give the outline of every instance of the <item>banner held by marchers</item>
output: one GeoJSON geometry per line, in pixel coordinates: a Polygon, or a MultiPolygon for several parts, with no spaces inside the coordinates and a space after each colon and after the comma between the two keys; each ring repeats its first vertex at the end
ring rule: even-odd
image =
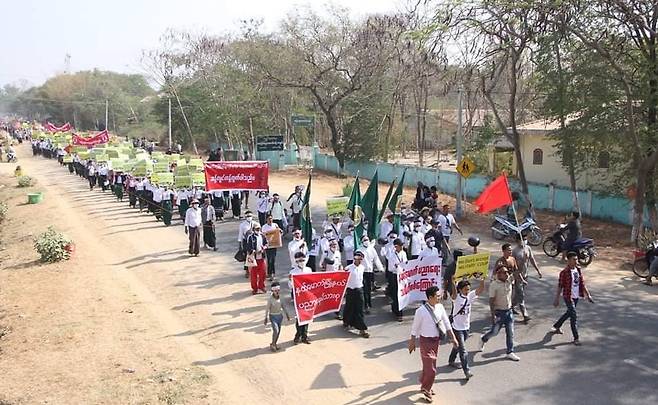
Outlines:
{"type": "Polygon", "coordinates": [[[440,256],[412,260],[403,265],[402,271],[398,275],[398,297],[399,309],[402,310],[411,303],[426,300],[425,290],[431,286],[442,287],[442,273],[441,268],[442,260],[440,256]]]}
{"type": "Polygon", "coordinates": [[[335,272],[325,272],[294,274],[292,275],[293,289],[293,296],[297,320],[300,325],[304,325],[309,323],[315,318],[329,313],[333,313],[339,310],[346,289],[349,273],[342,271],[335,272]]]}

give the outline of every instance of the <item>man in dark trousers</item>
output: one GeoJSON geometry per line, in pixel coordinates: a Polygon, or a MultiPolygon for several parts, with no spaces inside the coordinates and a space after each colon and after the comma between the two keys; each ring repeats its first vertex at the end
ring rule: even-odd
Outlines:
{"type": "Polygon", "coordinates": [[[204,247],[213,249],[215,251],[217,250],[216,245],[215,226],[216,216],[216,212],[214,207],[210,203],[210,196],[206,193],[204,200],[204,204],[201,213],[203,225],[203,233],[204,247]]]}
{"type": "Polygon", "coordinates": [[[353,263],[347,266],[345,270],[350,273],[345,294],[345,304],[343,314],[343,327],[348,328],[353,327],[360,331],[360,336],[367,338],[369,337],[364,317],[364,309],[363,280],[365,268],[362,262],[364,256],[362,252],[357,250],[354,254],[353,263]]]}
{"type": "Polygon", "coordinates": [[[186,212],[184,226],[185,232],[189,237],[189,247],[188,251],[190,255],[198,256],[199,250],[200,229],[202,225],[201,211],[199,207],[199,201],[195,199],[191,201],[191,207],[186,212]]]}

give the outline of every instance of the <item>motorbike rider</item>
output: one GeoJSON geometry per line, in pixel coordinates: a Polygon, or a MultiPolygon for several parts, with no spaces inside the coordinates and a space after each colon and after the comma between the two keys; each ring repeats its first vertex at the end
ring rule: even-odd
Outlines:
{"type": "Polygon", "coordinates": [[[573,211],[568,221],[566,226],[563,231],[565,234],[565,239],[561,248],[562,252],[562,259],[566,261],[566,253],[572,250],[573,245],[576,240],[582,238],[582,229],[580,219],[580,213],[577,211],[573,211]]]}

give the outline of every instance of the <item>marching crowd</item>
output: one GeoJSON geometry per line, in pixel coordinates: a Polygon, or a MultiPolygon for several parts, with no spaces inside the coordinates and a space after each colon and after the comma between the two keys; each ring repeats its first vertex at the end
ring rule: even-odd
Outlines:
{"type": "MultiPolygon", "coordinates": [[[[453,231],[462,232],[448,204],[439,204],[436,190],[419,184],[412,207],[402,205],[398,224],[394,212],[386,211],[377,227],[378,238],[372,240],[365,234],[355,244],[355,225],[348,215],[336,215],[326,218],[318,234],[314,229],[310,247],[302,236],[301,225],[304,186],[298,186],[285,201],[278,193],[255,192],[256,215],[248,209],[250,191],[240,190],[206,191],[201,187],[179,189],[153,184],[148,179],[113,170],[103,163],[84,162],[75,154],[71,162],[64,162],[62,152],[47,141],[33,140],[33,154],[57,160],[69,170],[88,181],[90,190],[112,191],[120,202],[127,193],[130,207],[151,213],[168,226],[176,209],[189,239],[189,254],[199,256],[201,239],[205,248],[217,251],[215,226],[229,211],[238,221],[236,261],[244,262],[243,268],[253,295],[266,293],[266,281],[270,282],[264,322],[272,325],[271,351],[277,351],[283,317],[293,318],[282,301],[281,283],[286,278],[292,294],[292,274],[331,271],[350,272],[343,304],[336,316],[346,329],[356,329],[361,337],[369,338],[366,316],[373,309],[373,294],[382,288],[395,319],[401,323],[405,314],[398,304],[398,274],[408,260],[435,256],[441,259],[444,285],[430,287],[425,292],[427,300],[415,310],[408,347],[410,353],[419,348],[423,365],[420,379],[421,392],[428,402],[432,401],[439,343],[446,338],[454,345],[449,356],[449,365],[463,370],[466,379],[473,377],[465,344],[470,335],[471,307],[488,287],[491,328],[479,338],[480,351],[501,329],[505,330],[507,359],[514,361],[521,360],[514,352],[514,315],[521,315],[525,324],[532,319],[525,305],[529,268],[534,268],[539,278],[543,276],[524,235],[518,235],[516,245],[503,244],[500,258],[492,262],[489,280],[480,279],[475,289],[468,280],[453,280],[457,257],[465,253],[451,247],[453,231]],[[279,249],[285,249],[291,266],[277,274],[276,258],[279,249]],[[284,248],[283,241],[289,234],[291,239],[284,248]],[[452,301],[450,310],[442,305],[452,301]]],[[[554,324],[551,333],[562,334],[561,326],[569,319],[574,344],[579,346],[576,307],[580,299],[585,298],[593,302],[577,263],[577,255],[569,252],[565,269],[560,273],[554,305],[564,300],[567,310],[554,324]]],[[[310,344],[307,325],[296,323],[295,343],[310,344]]],[[[469,243],[477,252],[478,239],[470,236],[469,243]]]]}

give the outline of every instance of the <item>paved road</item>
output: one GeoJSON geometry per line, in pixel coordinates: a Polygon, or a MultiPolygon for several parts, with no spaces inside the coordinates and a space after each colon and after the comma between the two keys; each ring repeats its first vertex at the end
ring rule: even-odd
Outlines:
{"type": "MultiPolygon", "coordinates": [[[[251,381],[285,387],[292,380],[304,389],[284,398],[287,403],[303,403],[305,399],[319,403],[382,404],[411,403],[419,400],[417,378],[420,364],[418,352],[409,355],[406,348],[412,316],[407,316],[402,324],[395,323],[381,292],[375,298],[376,309],[367,319],[372,337],[366,340],[344,331],[339,322],[329,317],[317,321],[309,328],[314,342],[306,351],[286,343],[286,350],[271,361],[266,349],[269,332],[262,325],[263,296],[251,297],[240,266],[231,259],[236,247],[237,221],[227,221],[217,226],[219,249],[218,253],[204,252],[194,264],[185,257],[183,232],[179,225],[165,229],[161,224],[97,193],[85,192],[83,182],[66,172],[54,162],[34,162],[49,185],[73,193],[59,196],[78,206],[81,214],[110,225],[101,238],[109,240],[122,239],[136,243],[142,238],[144,254],[116,262],[141,280],[160,306],[168,304],[171,313],[183,320],[188,329],[174,334],[178,338],[193,338],[207,346],[218,357],[201,359],[195,363],[226,372],[232,372],[251,381]],[[259,375],[259,365],[275,361],[276,368],[259,375]],[[99,198],[103,198],[103,209],[94,208],[99,198]],[[173,239],[182,249],[171,248],[173,239]]],[[[475,377],[466,383],[460,371],[446,368],[448,346],[441,348],[436,390],[440,404],[488,404],[492,402],[548,404],[654,404],[658,399],[654,388],[658,372],[658,289],[640,285],[628,270],[606,268],[606,263],[595,261],[584,274],[597,304],[583,303],[578,307],[582,347],[572,346],[567,326],[563,336],[551,336],[546,332],[564,308],[555,309],[551,305],[559,267],[557,262],[538,253],[545,277],[541,280],[531,276],[527,304],[534,318],[529,325],[516,324],[516,351],[521,358],[519,364],[504,360],[504,332],[490,342],[485,353],[473,353],[480,335],[487,326],[488,310],[485,296],[473,306],[472,338],[468,341],[475,377]]],[[[292,188],[291,178],[273,175],[272,189],[284,195],[292,188]]],[[[283,282],[289,264],[287,256],[282,250],[277,257],[278,274],[283,282]]],[[[500,245],[483,236],[483,249],[497,252],[500,245]]],[[[325,196],[316,194],[314,200],[315,213],[320,216],[325,196]]],[[[295,329],[287,325],[281,339],[290,340],[295,329]]],[[[306,183],[302,173],[294,184],[306,183]]]]}

